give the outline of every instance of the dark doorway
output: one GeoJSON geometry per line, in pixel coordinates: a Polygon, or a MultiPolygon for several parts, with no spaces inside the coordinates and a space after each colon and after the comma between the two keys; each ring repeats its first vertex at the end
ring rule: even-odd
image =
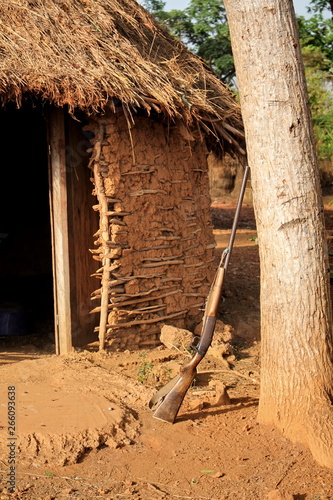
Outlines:
{"type": "Polygon", "coordinates": [[[48,156],[46,130],[46,122],[42,107],[24,106],[19,110],[9,106],[0,111],[1,150],[0,243],[0,335],[34,334],[49,338],[49,343],[54,337],[54,323],[51,238],[48,177],[48,156]]]}

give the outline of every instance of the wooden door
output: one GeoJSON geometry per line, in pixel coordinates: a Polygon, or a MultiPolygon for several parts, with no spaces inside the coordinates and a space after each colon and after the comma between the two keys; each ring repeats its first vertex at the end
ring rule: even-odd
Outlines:
{"type": "Polygon", "coordinates": [[[92,188],[89,179],[87,146],[89,142],[82,132],[82,123],[76,122],[61,108],[51,107],[48,117],[49,170],[50,211],[51,215],[54,289],[55,327],[56,354],[65,354],[71,351],[73,346],[82,345],[94,339],[93,331],[96,324],[96,316],[89,314],[91,308],[90,295],[95,288],[95,284],[91,275],[94,271],[96,266],[89,252],[93,245],[93,234],[98,230],[98,221],[96,213],[91,208],[95,201],[91,194],[92,188]]]}

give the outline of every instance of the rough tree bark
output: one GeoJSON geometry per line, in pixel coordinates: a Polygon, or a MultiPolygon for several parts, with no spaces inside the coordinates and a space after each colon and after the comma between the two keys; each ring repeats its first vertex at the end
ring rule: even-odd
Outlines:
{"type": "Polygon", "coordinates": [[[260,423],[273,424],[293,441],[306,443],[319,463],[333,468],[333,344],[327,249],[317,163],[303,68],[292,0],[224,0],[230,29],[245,128],[249,164],[251,169],[254,203],[258,233],[261,268],[261,313],[262,363],[261,388],[258,419],[260,423]]]}

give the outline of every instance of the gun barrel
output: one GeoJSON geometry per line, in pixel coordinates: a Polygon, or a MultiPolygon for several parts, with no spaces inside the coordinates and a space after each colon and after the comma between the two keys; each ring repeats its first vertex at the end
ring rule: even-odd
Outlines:
{"type": "Polygon", "coordinates": [[[151,400],[149,404],[149,408],[154,408],[156,404],[160,403],[153,415],[156,418],[170,423],[174,423],[183,400],[194,379],[197,372],[197,366],[206,353],[211,343],[214,332],[218,307],[225,275],[228,265],[234,241],[241,208],[250,167],[246,166],[244,173],[243,180],[237,205],[228,247],[222,256],[208,299],[205,311],[201,336],[199,343],[196,348],[196,352],[193,358],[185,366],[180,369],[180,374],[156,394],[151,400]]]}
{"type": "Polygon", "coordinates": [[[224,265],[225,270],[227,269],[231,255],[231,253],[233,246],[237,228],[239,218],[243,200],[245,192],[247,182],[250,169],[248,165],[245,168],[243,176],[242,183],[239,195],[237,204],[234,218],[230,238],[228,248],[228,253],[227,253],[224,265]]]}

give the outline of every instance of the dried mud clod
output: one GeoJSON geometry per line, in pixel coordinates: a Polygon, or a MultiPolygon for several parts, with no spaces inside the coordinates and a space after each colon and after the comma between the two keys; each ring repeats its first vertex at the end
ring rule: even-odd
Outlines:
{"type": "MultiPolygon", "coordinates": [[[[168,349],[179,352],[187,355],[195,337],[200,337],[202,326],[202,322],[194,329],[194,333],[186,330],[169,325],[163,325],[160,336],[160,340],[164,346],[168,349]]],[[[212,343],[207,353],[208,356],[212,356],[223,363],[223,358],[234,354],[233,353],[232,341],[234,334],[234,330],[231,326],[224,323],[220,320],[217,320],[212,343]]]]}

